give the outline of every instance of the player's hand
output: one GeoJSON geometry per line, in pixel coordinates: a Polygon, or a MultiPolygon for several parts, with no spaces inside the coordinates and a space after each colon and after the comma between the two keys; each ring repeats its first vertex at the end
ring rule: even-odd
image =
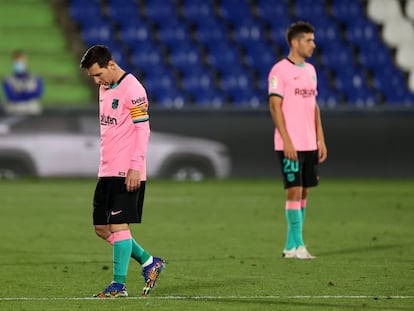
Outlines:
{"type": "Polygon", "coordinates": [[[136,191],[139,188],[141,180],[140,179],[140,172],[136,170],[130,169],[129,169],[127,174],[125,182],[127,191],[130,192],[136,191]]]}
{"type": "Polygon", "coordinates": [[[297,152],[292,143],[290,142],[284,142],[284,157],[292,161],[297,161],[298,159],[297,152]]]}
{"type": "Polygon", "coordinates": [[[321,163],[325,161],[327,157],[327,148],[325,142],[321,141],[319,142],[318,143],[318,147],[319,163],[321,163]]]}

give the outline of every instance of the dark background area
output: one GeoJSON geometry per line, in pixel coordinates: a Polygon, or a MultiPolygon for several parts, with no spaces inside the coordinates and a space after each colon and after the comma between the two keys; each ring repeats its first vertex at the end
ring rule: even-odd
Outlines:
{"type": "MultiPolygon", "coordinates": [[[[322,176],[331,177],[357,177],[390,178],[414,177],[414,142],[412,137],[414,133],[414,111],[410,110],[356,110],[334,111],[326,110],[321,112],[328,151],[328,160],[320,166],[320,172],[322,176]]],[[[157,131],[174,133],[217,140],[227,145],[230,151],[233,166],[232,177],[270,177],[279,175],[279,166],[273,148],[273,124],[268,110],[158,110],[153,110],[151,114],[152,129],[157,131]]]]}

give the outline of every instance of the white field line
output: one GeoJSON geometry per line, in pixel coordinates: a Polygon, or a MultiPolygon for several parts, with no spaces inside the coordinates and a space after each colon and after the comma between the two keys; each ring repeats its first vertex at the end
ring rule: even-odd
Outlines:
{"type": "MultiPolygon", "coordinates": [[[[272,299],[278,300],[289,299],[359,299],[414,299],[414,296],[404,296],[394,295],[386,296],[364,295],[331,295],[333,296],[325,295],[317,296],[297,295],[291,296],[273,295],[271,296],[162,296],[140,297],[129,297],[123,299],[144,300],[146,299],[155,300],[228,300],[272,299]]],[[[0,297],[0,301],[68,301],[75,300],[73,301],[90,300],[106,300],[92,297],[0,297]]]]}

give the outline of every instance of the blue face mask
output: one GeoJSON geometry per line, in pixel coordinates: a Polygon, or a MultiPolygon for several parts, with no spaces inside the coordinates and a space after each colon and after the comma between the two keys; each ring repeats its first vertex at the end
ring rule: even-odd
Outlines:
{"type": "Polygon", "coordinates": [[[20,74],[26,72],[26,64],[22,61],[17,61],[13,62],[13,71],[18,74],[20,74]]]}

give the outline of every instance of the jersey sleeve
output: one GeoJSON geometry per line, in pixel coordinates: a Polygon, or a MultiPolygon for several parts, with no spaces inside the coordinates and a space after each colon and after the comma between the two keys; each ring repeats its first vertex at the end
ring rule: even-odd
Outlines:
{"type": "Polygon", "coordinates": [[[149,120],[148,106],[149,106],[146,92],[143,86],[137,81],[137,87],[130,91],[129,98],[127,103],[133,123],[137,123],[144,122],[149,120]]]}
{"type": "Polygon", "coordinates": [[[268,78],[268,95],[271,96],[278,96],[283,98],[284,96],[284,85],[283,80],[281,76],[279,68],[275,65],[270,72],[268,78]]]}

